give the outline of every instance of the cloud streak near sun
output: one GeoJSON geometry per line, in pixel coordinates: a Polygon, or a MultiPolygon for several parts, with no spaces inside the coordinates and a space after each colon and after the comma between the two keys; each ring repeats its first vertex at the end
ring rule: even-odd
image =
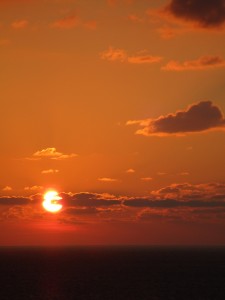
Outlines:
{"type": "MultiPolygon", "coordinates": [[[[81,218],[83,222],[91,222],[92,218],[96,221],[100,223],[108,218],[108,222],[118,220],[137,222],[143,221],[162,220],[165,222],[181,221],[179,222],[218,222],[222,221],[225,216],[225,183],[219,183],[195,184],[185,183],[180,184],[173,184],[151,192],[145,197],[116,196],[108,194],[88,193],[60,193],[59,196],[62,200],[63,209],[58,216],[61,222],[77,223],[81,218]],[[88,219],[82,219],[86,215],[88,219]]],[[[42,219],[47,217],[46,213],[41,207],[43,200],[43,194],[38,194],[27,197],[0,197],[0,220],[15,219],[27,219],[32,220],[42,219]],[[1,208],[4,208],[1,213],[1,208]]]]}

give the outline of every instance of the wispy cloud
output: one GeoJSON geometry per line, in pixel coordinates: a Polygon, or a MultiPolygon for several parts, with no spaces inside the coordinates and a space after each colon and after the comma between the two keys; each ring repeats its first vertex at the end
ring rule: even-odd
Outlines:
{"type": "Polygon", "coordinates": [[[117,182],[118,180],[118,179],[106,177],[105,177],[98,178],[98,181],[105,182],[117,182]]]}
{"type": "Polygon", "coordinates": [[[34,153],[33,154],[32,156],[27,158],[27,159],[32,160],[36,160],[45,158],[55,160],[60,160],[77,157],[77,154],[73,153],[69,154],[65,154],[61,152],[59,152],[53,147],[48,147],[50,148],[43,149],[38,151],[34,153]]]}
{"type": "MultiPolygon", "coordinates": [[[[193,104],[185,110],[178,111],[173,114],[169,114],[165,116],[158,117],[160,118],[137,121],[133,124],[139,124],[142,128],[135,132],[138,134],[149,136],[153,135],[162,136],[174,134],[177,135],[183,135],[187,133],[201,132],[214,129],[215,130],[225,130],[225,120],[221,111],[221,110],[210,101],[203,101],[196,104],[193,104]]],[[[128,125],[132,124],[132,121],[128,121],[127,124],[128,125]]]]}
{"type": "Polygon", "coordinates": [[[24,187],[24,190],[27,191],[39,191],[43,189],[43,188],[44,187],[35,185],[33,186],[28,186],[24,187]]]}
{"type": "Polygon", "coordinates": [[[203,56],[198,59],[194,60],[185,61],[182,63],[181,63],[177,61],[169,61],[166,65],[162,67],[162,70],[169,71],[181,71],[200,70],[212,69],[214,68],[225,67],[225,61],[222,57],[218,56],[203,56]]]}
{"type": "Polygon", "coordinates": [[[130,14],[128,17],[129,20],[135,23],[143,23],[144,22],[143,18],[138,16],[139,15],[134,14],[130,14]]]}
{"type": "Polygon", "coordinates": [[[129,169],[128,170],[127,168],[126,173],[131,173],[129,174],[135,173],[135,170],[131,168],[129,169]]]}
{"type": "Polygon", "coordinates": [[[141,180],[147,182],[152,181],[154,179],[151,177],[142,177],[141,180]]]}
{"type": "Polygon", "coordinates": [[[9,191],[12,191],[12,187],[10,186],[6,186],[1,190],[7,192],[9,191]]]}
{"type": "Polygon", "coordinates": [[[191,174],[188,172],[182,172],[177,175],[184,176],[189,176],[191,174]]]}
{"type": "Polygon", "coordinates": [[[50,26],[50,27],[55,28],[66,29],[70,29],[76,27],[80,24],[80,20],[77,16],[73,15],[69,16],[67,16],[58,20],[54,21],[50,26]]]}
{"type": "Polygon", "coordinates": [[[107,60],[112,62],[116,62],[116,61],[133,64],[150,64],[160,62],[163,58],[160,56],[154,56],[145,51],[141,51],[134,55],[128,55],[128,53],[123,49],[109,47],[109,49],[101,53],[100,54],[101,59],[107,60]]]}
{"type": "Polygon", "coordinates": [[[49,169],[41,171],[42,174],[54,174],[59,172],[59,170],[55,169],[49,169]]]}
{"type": "Polygon", "coordinates": [[[72,29],[77,27],[81,27],[85,28],[89,30],[95,30],[97,27],[97,21],[95,20],[90,20],[86,21],[82,20],[79,16],[72,14],[74,15],[69,15],[63,18],[61,18],[51,23],[50,26],[51,28],[62,29],[72,29]]]}
{"type": "Polygon", "coordinates": [[[114,7],[118,5],[119,4],[125,4],[129,5],[133,3],[135,0],[106,0],[107,4],[110,6],[114,7]]]}
{"type": "Polygon", "coordinates": [[[22,19],[24,20],[20,20],[14,21],[15,22],[11,23],[11,27],[14,29],[22,29],[27,28],[29,24],[28,20],[22,19]]]}

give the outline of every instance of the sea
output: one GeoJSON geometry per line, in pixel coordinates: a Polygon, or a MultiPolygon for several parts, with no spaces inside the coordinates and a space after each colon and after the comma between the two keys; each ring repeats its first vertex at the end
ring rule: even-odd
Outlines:
{"type": "Polygon", "coordinates": [[[225,299],[225,247],[162,247],[110,246],[81,246],[77,247],[0,247],[0,300],[34,299],[41,300],[115,300],[126,299],[145,300],[159,300],[163,299],[170,300],[210,300],[225,299]]]}

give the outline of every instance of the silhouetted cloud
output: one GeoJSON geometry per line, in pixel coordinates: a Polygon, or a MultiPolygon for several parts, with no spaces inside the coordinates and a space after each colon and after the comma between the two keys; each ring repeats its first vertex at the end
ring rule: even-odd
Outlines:
{"type": "MultiPolygon", "coordinates": [[[[225,221],[225,183],[192,184],[188,183],[173,184],[151,192],[145,197],[116,196],[108,194],[88,193],[60,193],[63,208],[58,214],[56,219],[60,222],[72,223],[73,224],[79,223],[102,222],[151,222],[159,221],[162,222],[215,222],[219,223],[225,221]]],[[[41,204],[43,201],[43,194],[36,194],[28,197],[0,197],[0,220],[49,220],[51,214],[45,211],[41,204]]]]}
{"type": "Polygon", "coordinates": [[[136,121],[128,121],[126,125],[134,124],[138,124],[144,128],[140,129],[135,133],[147,136],[156,135],[161,136],[173,134],[180,135],[187,133],[200,132],[213,129],[224,130],[225,126],[225,120],[221,111],[217,106],[213,105],[211,101],[203,101],[196,104],[194,104],[188,107],[187,110],[179,111],[173,114],[169,114],[165,116],[160,116],[159,118],[136,121]]]}
{"type": "Polygon", "coordinates": [[[120,205],[121,201],[118,199],[114,197],[107,195],[103,194],[87,193],[79,193],[75,194],[61,194],[60,196],[64,199],[63,201],[67,206],[76,207],[103,207],[116,205],[120,205]]]}
{"type": "Polygon", "coordinates": [[[100,57],[105,60],[107,60],[113,62],[117,61],[122,62],[124,62],[132,64],[150,64],[160,62],[163,58],[160,56],[154,56],[149,54],[145,51],[141,51],[134,55],[128,55],[128,53],[123,49],[109,47],[109,49],[101,53],[100,52],[100,57]]]}
{"type": "Polygon", "coordinates": [[[32,200],[28,197],[19,197],[13,196],[11,197],[0,197],[0,205],[22,205],[29,204],[31,201],[32,200]]]}
{"type": "Polygon", "coordinates": [[[196,70],[203,70],[217,68],[221,67],[225,67],[225,61],[222,57],[218,56],[203,56],[196,60],[185,61],[182,63],[181,63],[177,61],[169,61],[166,65],[161,68],[162,70],[171,71],[177,71],[196,70]]]}
{"type": "Polygon", "coordinates": [[[217,28],[222,26],[225,22],[225,1],[223,0],[181,0],[171,0],[169,4],[165,8],[164,12],[170,14],[174,17],[183,20],[187,22],[191,22],[202,28],[217,28]]]}
{"type": "Polygon", "coordinates": [[[129,199],[131,200],[126,200],[122,203],[126,206],[135,207],[140,207],[161,208],[169,208],[186,207],[190,208],[199,207],[209,207],[207,208],[214,207],[225,207],[225,199],[220,201],[219,200],[213,201],[194,200],[190,200],[182,201],[172,199],[158,200],[138,199],[129,199]]]}
{"type": "Polygon", "coordinates": [[[64,214],[65,213],[73,215],[90,215],[94,214],[94,215],[98,213],[100,211],[94,207],[85,207],[83,208],[68,208],[64,210],[64,214]]]}
{"type": "Polygon", "coordinates": [[[164,187],[158,190],[151,193],[153,195],[158,199],[172,199],[170,198],[181,200],[198,200],[200,199],[210,201],[210,200],[221,199],[225,199],[225,184],[223,183],[216,183],[198,184],[182,183],[180,184],[172,184],[169,186],[164,187]]]}

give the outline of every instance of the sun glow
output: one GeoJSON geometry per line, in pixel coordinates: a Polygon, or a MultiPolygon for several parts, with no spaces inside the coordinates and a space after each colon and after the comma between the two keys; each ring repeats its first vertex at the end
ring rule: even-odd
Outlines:
{"type": "Polygon", "coordinates": [[[56,202],[60,200],[63,199],[59,196],[57,191],[51,191],[53,190],[46,192],[44,195],[44,200],[42,204],[45,210],[50,211],[48,212],[54,213],[58,212],[62,209],[63,205],[56,202]]]}

